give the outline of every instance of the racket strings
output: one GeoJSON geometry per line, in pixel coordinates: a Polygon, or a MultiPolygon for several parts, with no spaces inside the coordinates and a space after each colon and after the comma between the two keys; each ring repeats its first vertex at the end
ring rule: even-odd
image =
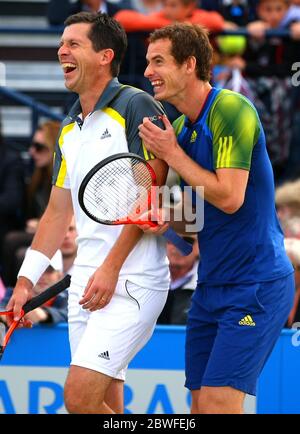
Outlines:
{"type": "Polygon", "coordinates": [[[122,158],[111,162],[99,169],[90,180],[85,189],[84,198],[85,205],[88,211],[100,220],[111,222],[129,217],[137,219],[137,215],[149,210],[149,194],[151,193],[152,179],[147,166],[139,160],[131,158],[122,158]]]}
{"type": "MultiPolygon", "coordinates": [[[[116,218],[118,213],[120,215],[126,214],[127,210],[126,204],[121,198],[120,192],[121,193],[120,189],[116,183],[116,179],[114,175],[116,168],[113,168],[113,171],[107,169],[100,174],[100,172],[93,177],[95,178],[91,180],[89,187],[87,190],[87,195],[91,205],[95,202],[98,208],[102,213],[106,214],[108,218],[113,214],[116,218]]],[[[129,193],[129,191],[132,196],[132,184],[130,185],[128,176],[127,179],[127,185],[126,186],[127,192],[122,190],[122,193],[129,193]]],[[[119,175],[129,175],[124,169],[119,171],[119,175]]],[[[124,183],[122,189],[124,190],[124,183]]]]}

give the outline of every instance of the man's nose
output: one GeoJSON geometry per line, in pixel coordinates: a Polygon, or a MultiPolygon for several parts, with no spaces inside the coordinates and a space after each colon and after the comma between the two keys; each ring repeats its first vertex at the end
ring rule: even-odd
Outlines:
{"type": "Polygon", "coordinates": [[[69,54],[69,50],[67,46],[64,44],[60,46],[57,53],[60,58],[62,55],[66,55],[69,54]]]}
{"type": "Polygon", "coordinates": [[[150,67],[150,63],[146,68],[144,74],[145,77],[148,78],[153,74],[152,68],[150,67]]]}

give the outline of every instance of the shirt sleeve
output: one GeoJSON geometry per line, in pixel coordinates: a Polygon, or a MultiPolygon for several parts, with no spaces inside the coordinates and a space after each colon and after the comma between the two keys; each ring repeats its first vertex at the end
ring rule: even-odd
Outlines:
{"type": "Polygon", "coordinates": [[[241,95],[231,92],[226,92],[225,95],[220,95],[212,109],[208,121],[210,129],[212,133],[214,169],[227,168],[238,168],[250,170],[253,149],[258,139],[260,132],[260,122],[256,110],[246,98],[241,95]]]}
{"type": "Polygon", "coordinates": [[[74,127],[74,122],[62,128],[57,141],[55,149],[54,158],[53,171],[52,180],[52,184],[56,186],[61,188],[70,189],[70,182],[67,171],[67,166],[63,151],[64,136],[74,127]]]}
{"type": "Polygon", "coordinates": [[[148,152],[139,135],[138,127],[143,121],[143,117],[149,117],[153,123],[163,129],[164,125],[161,116],[165,113],[161,104],[155,101],[152,96],[144,92],[139,92],[130,99],[126,113],[126,133],[129,152],[135,153],[147,160],[155,159],[155,157],[152,153],[148,152]]]}
{"type": "Polygon", "coordinates": [[[172,124],[172,126],[174,130],[176,137],[178,137],[184,125],[185,117],[186,116],[182,115],[181,116],[174,120],[172,124]]]}

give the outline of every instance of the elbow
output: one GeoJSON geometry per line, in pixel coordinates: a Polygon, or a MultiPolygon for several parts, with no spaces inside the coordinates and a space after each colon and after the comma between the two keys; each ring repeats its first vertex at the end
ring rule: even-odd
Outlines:
{"type": "Polygon", "coordinates": [[[231,198],[224,201],[223,202],[219,208],[225,213],[228,214],[233,214],[237,212],[242,206],[244,202],[244,198],[241,199],[231,198]]]}

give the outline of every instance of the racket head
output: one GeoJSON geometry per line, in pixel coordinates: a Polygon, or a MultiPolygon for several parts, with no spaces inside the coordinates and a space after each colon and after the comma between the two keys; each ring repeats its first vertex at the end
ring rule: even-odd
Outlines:
{"type": "Polygon", "coordinates": [[[101,224],[112,225],[132,223],[148,223],[145,221],[140,222],[138,216],[151,209],[152,203],[152,187],[156,187],[157,183],[155,171],[147,161],[139,155],[132,153],[119,153],[111,156],[103,160],[94,166],[85,176],[80,186],[78,194],[78,198],[80,206],[87,216],[96,222],[101,224]]]}

